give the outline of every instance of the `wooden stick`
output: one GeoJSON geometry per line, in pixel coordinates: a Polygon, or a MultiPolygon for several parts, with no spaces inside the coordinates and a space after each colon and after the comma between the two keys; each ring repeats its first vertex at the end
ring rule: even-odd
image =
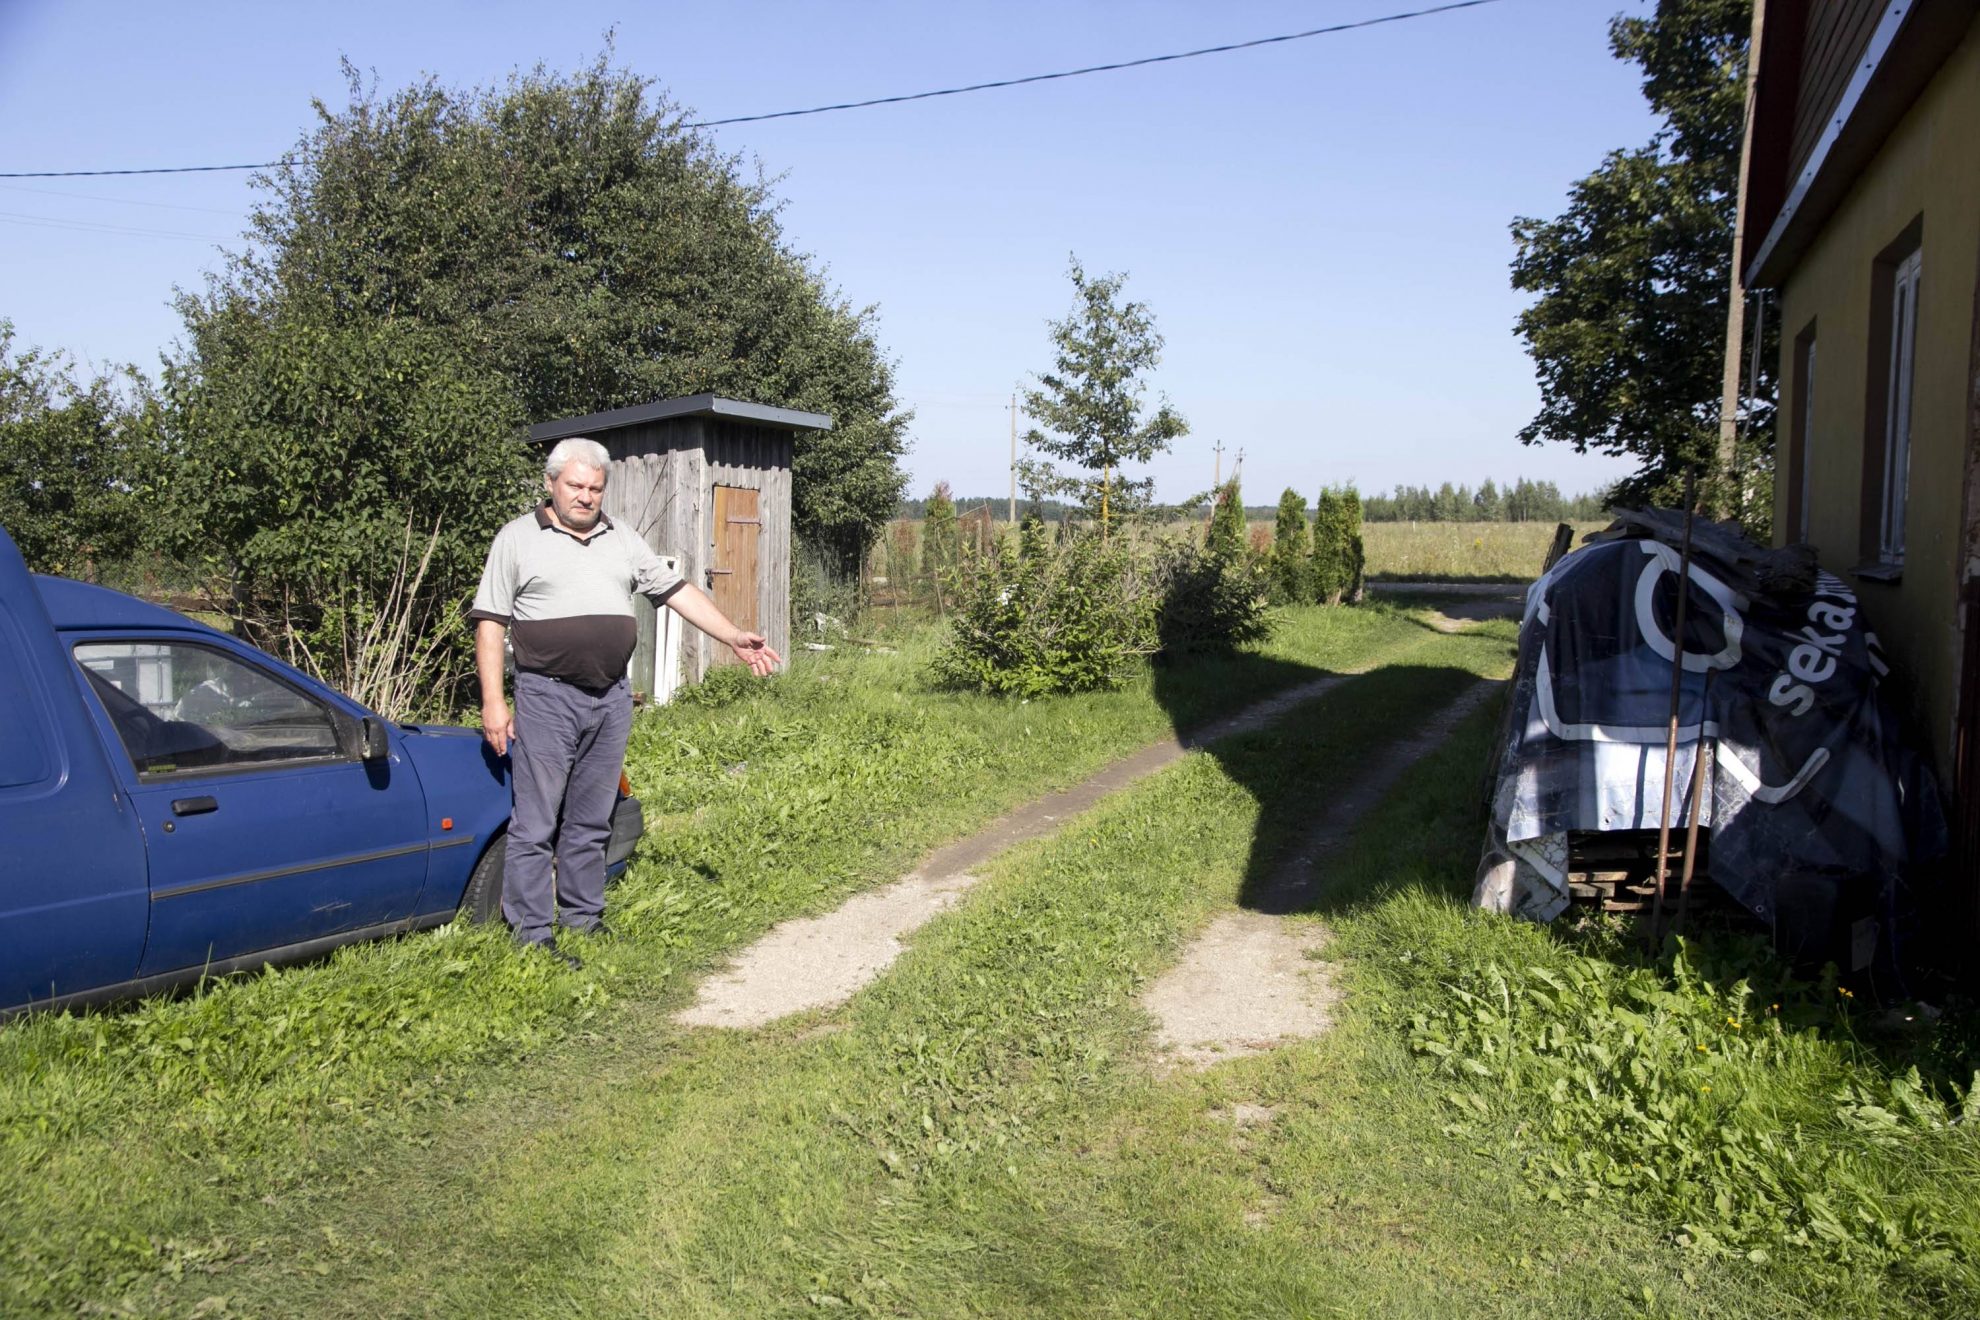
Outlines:
{"type": "Polygon", "coordinates": [[[1673,648],[1670,704],[1651,922],[1648,934],[1652,953],[1661,945],[1663,897],[1668,875],[1670,824],[1673,790],[1673,771],[1680,711],[1685,629],[1692,540],[1692,511],[1696,469],[1687,470],[1684,487],[1684,505],[1685,519],[1675,619],[1672,638],[1673,648]]]}

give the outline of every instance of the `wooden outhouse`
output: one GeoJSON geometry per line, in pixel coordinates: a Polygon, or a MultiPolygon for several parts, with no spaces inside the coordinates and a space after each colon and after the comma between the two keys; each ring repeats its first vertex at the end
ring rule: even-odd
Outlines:
{"type": "MultiPolygon", "coordinates": [[[[741,627],[763,634],[780,654],[790,654],[789,570],[792,545],[792,457],[797,433],[830,429],[831,417],[702,394],[538,424],[530,429],[530,442],[545,451],[558,440],[582,435],[599,441],[611,456],[604,510],[615,523],[635,530],[660,555],[674,559],[683,577],[707,591],[721,610],[741,627]]],[[[640,633],[630,670],[633,688],[654,701],[667,701],[679,683],[698,681],[712,665],[734,661],[731,654],[673,615],[638,598],[634,603],[640,633]]]]}

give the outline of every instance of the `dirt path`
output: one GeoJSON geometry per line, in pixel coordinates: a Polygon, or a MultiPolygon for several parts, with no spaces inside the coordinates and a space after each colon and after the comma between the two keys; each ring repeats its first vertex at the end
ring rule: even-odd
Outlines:
{"type": "Polygon", "coordinates": [[[971,870],[1018,843],[1047,835],[1106,797],[1178,761],[1189,749],[1266,726],[1285,712],[1328,691],[1352,675],[1336,673],[1293,687],[1232,716],[1185,735],[1148,745],[1072,787],[1025,804],[972,835],[935,851],[911,874],[883,888],[858,895],[831,912],[782,923],[701,984],[694,1002],[674,1016],[681,1025],[754,1028],[796,1012],[828,1007],[844,1001],[886,969],[902,951],[904,938],[954,903],[978,880],[971,870]]]}
{"type": "MultiPolygon", "coordinates": [[[[782,923],[701,984],[694,1001],[673,1018],[681,1025],[749,1029],[795,1013],[833,1007],[876,978],[901,954],[911,933],[954,904],[979,880],[974,869],[1016,844],[1046,835],[1108,796],[1176,762],[1190,749],[1266,726],[1291,709],[1333,689],[1354,674],[1342,672],[1301,684],[1187,735],[1154,743],[1116,762],[1073,787],[1029,802],[968,837],[934,852],[913,873],[885,887],[856,896],[831,912],[782,923]]],[[[1393,750],[1408,750],[1408,759],[1388,772],[1388,757],[1374,766],[1357,789],[1332,805],[1323,820],[1342,833],[1416,758],[1440,741],[1449,724],[1440,716],[1435,733],[1419,735],[1393,750]]],[[[1309,965],[1304,946],[1293,952],[1259,949],[1264,968],[1309,965]]],[[[1321,855],[1317,847],[1301,847],[1301,859],[1321,855]]],[[[1295,984],[1268,969],[1273,984],[1295,984]]],[[[1275,882],[1268,896],[1276,899],[1283,890],[1275,882]]],[[[1284,894],[1299,892],[1289,879],[1284,894]]]]}
{"type": "Polygon", "coordinates": [[[1407,769],[1442,743],[1458,723],[1492,696],[1499,685],[1481,680],[1439,711],[1417,733],[1383,748],[1349,790],[1333,798],[1245,911],[1220,915],[1193,941],[1176,965],[1145,990],[1141,1005],[1156,1020],[1158,1059],[1169,1067],[1197,1068],[1268,1049],[1286,1040],[1318,1035],[1330,1025],[1330,1008],[1339,999],[1328,965],[1316,959],[1329,934],[1319,922],[1285,920],[1285,915],[1312,906],[1325,882],[1320,864],[1346,842],[1361,819],[1389,793],[1407,769]]]}

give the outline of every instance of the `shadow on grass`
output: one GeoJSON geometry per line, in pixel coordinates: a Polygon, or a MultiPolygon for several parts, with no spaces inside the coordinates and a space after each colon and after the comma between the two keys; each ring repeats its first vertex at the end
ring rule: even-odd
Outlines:
{"type": "MultiPolygon", "coordinates": [[[[1472,670],[1451,666],[1391,665],[1353,676],[1265,657],[1237,656],[1214,661],[1229,682],[1253,682],[1252,690],[1310,694],[1310,698],[1267,718],[1259,727],[1232,729],[1194,717],[1209,687],[1195,666],[1157,667],[1154,690],[1185,745],[1214,755],[1225,775],[1252,795],[1259,810],[1240,885],[1239,903],[1248,909],[1281,914],[1313,908],[1325,895],[1324,871],[1317,863],[1334,852],[1383,801],[1417,759],[1443,742],[1438,716],[1482,681],[1472,670]]],[[[1464,776],[1473,806],[1482,757],[1478,766],[1464,776]]],[[[1465,832],[1475,839],[1477,821],[1470,821],[1465,832]]]]}

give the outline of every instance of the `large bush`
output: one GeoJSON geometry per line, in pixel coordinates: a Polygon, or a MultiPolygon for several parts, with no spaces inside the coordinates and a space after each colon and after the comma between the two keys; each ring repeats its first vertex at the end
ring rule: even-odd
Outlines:
{"type": "Polygon", "coordinates": [[[950,639],[933,664],[935,677],[945,685],[987,692],[1031,696],[1111,688],[1123,681],[1145,657],[1181,658],[1199,652],[1227,650],[1264,637],[1271,626],[1262,582],[1245,558],[1203,550],[1184,540],[1137,547],[1087,530],[1054,549],[1046,543],[1041,524],[1028,524],[1020,547],[1001,537],[993,554],[974,562],[961,587],[950,639]]]}
{"type": "Polygon", "coordinates": [[[1273,539],[1268,562],[1268,574],[1273,602],[1279,604],[1309,603],[1313,598],[1312,540],[1307,524],[1305,498],[1289,488],[1283,492],[1278,505],[1273,539]]]}
{"type": "Polygon", "coordinates": [[[1165,660],[1184,659],[1193,654],[1227,651],[1268,637],[1272,624],[1266,593],[1258,571],[1245,558],[1203,550],[1186,540],[1162,542],[1154,551],[1153,580],[1158,590],[1156,627],[1160,656],[1165,660]]]}
{"type": "Polygon", "coordinates": [[[973,572],[960,591],[950,641],[933,662],[937,680],[948,685],[994,693],[1027,696],[1105,689],[1120,684],[1138,658],[1155,650],[1153,619],[1143,565],[1124,541],[1105,542],[1095,531],[1076,535],[1055,552],[1036,543],[1024,554],[1004,536],[990,555],[973,559],[973,572]]]}

